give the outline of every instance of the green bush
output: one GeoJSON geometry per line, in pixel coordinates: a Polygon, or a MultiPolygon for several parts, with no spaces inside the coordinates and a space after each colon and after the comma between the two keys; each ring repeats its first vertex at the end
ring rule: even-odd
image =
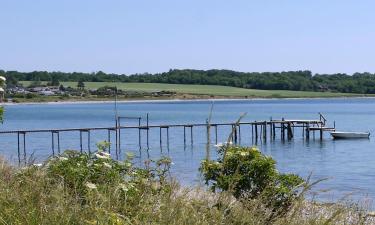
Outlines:
{"type": "Polygon", "coordinates": [[[133,166],[132,159],[132,155],[128,154],[127,158],[123,161],[113,160],[105,150],[107,146],[108,142],[102,142],[97,145],[99,150],[94,154],[81,153],[76,151],[69,150],[57,157],[52,157],[44,167],[50,180],[55,184],[64,183],[66,190],[72,192],[79,197],[83,197],[94,189],[100,192],[116,191],[122,191],[129,196],[137,197],[139,190],[147,187],[155,187],[156,183],[158,188],[165,184],[166,174],[169,170],[170,160],[165,158],[155,161],[155,167],[151,166],[152,161],[149,160],[147,168],[138,168],[133,166]]]}
{"type": "Polygon", "coordinates": [[[284,211],[291,206],[293,200],[297,197],[298,191],[298,186],[303,183],[303,179],[296,175],[292,174],[282,174],[278,172],[275,166],[275,162],[271,157],[263,155],[256,147],[223,146],[219,151],[219,158],[216,160],[206,160],[202,161],[200,170],[203,174],[206,183],[210,186],[213,191],[220,190],[231,192],[237,199],[244,200],[259,198],[264,198],[268,206],[277,211],[284,211]]]}

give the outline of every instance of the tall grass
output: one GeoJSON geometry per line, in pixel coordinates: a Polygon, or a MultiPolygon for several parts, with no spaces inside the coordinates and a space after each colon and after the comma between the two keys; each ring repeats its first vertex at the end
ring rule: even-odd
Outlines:
{"type": "Polygon", "coordinates": [[[309,185],[301,194],[301,198],[297,198],[289,212],[272,220],[268,220],[273,212],[266,206],[261,198],[238,201],[230,193],[225,191],[217,193],[208,192],[203,188],[184,188],[170,178],[165,178],[169,160],[155,162],[155,167],[149,165],[144,169],[139,170],[132,166],[130,160],[124,163],[115,161],[110,159],[92,158],[84,154],[75,153],[71,155],[51,159],[41,166],[29,166],[21,168],[13,167],[3,160],[0,161],[0,224],[260,224],[302,224],[373,224],[373,220],[366,216],[366,211],[353,207],[348,207],[339,203],[327,205],[323,205],[312,201],[303,200],[302,196],[310,189],[309,185]]]}

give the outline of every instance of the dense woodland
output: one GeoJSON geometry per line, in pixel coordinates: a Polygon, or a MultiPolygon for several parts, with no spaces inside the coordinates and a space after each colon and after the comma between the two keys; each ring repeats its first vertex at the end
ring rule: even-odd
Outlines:
{"type": "Polygon", "coordinates": [[[72,72],[74,73],[40,71],[28,72],[6,71],[0,70],[0,76],[5,76],[8,80],[8,85],[15,85],[19,81],[65,81],[98,82],[134,82],[157,83],[190,84],[219,85],[256,89],[275,90],[321,91],[352,93],[375,94],[375,74],[367,73],[356,73],[352,75],[342,74],[313,74],[309,71],[266,72],[239,72],[228,70],[189,70],[191,69],[179,70],[175,69],[164,73],[150,74],[146,73],[142,74],[127,75],[123,74],[107,74],[101,71],[94,73],[88,73],[72,72]]]}

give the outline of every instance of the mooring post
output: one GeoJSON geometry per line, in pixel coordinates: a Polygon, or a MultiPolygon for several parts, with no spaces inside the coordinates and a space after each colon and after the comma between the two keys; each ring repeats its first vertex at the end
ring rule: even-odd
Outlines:
{"type": "Polygon", "coordinates": [[[18,154],[19,166],[21,163],[20,148],[20,132],[17,132],[18,147],[18,154]]]}
{"type": "Polygon", "coordinates": [[[162,146],[162,129],[160,126],[159,130],[160,130],[159,134],[159,138],[160,146],[162,146]]]}
{"type": "Polygon", "coordinates": [[[59,132],[57,132],[57,136],[58,148],[58,152],[60,155],[60,137],[59,132]]]}
{"type": "Polygon", "coordinates": [[[264,121],[264,134],[263,134],[265,142],[267,139],[267,123],[268,122],[264,121]]]}
{"type": "Polygon", "coordinates": [[[255,140],[258,140],[258,125],[256,121],[255,122],[254,126],[255,124],[255,140]]]}
{"type": "Polygon", "coordinates": [[[118,130],[118,150],[120,154],[121,151],[121,127],[119,123],[118,130]]]}
{"type": "Polygon", "coordinates": [[[111,142],[110,129],[108,129],[107,132],[108,132],[107,135],[107,137],[108,135],[107,140],[109,144],[108,149],[109,153],[111,153],[111,142]]]}
{"type": "Polygon", "coordinates": [[[190,127],[191,133],[190,131],[191,135],[191,145],[193,145],[193,125],[191,125],[190,127]]]}
{"type": "Polygon", "coordinates": [[[54,146],[54,133],[52,130],[51,134],[52,142],[52,149],[53,157],[55,155],[54,146]]]}
{"type": "Polygon", "coordinates": [[[167,148],[169,152],[169,127],[167,127],[167,148]]]}
{"type": "Polygon", "coordinates": [[[310,136],[310,124],[308,121],[306,128],[306,139],[309,140],[310,136]]]}
{"type": "Polygon", "coordinates": [[[241,144],[241,124],[238,124],[238,134],[239,144],[241,144]]]}
{"type": "Polygon", "coordinates": [[[186,146],[186,127],[184,124],[183,129],[184,142],[184,146],[186,146]]]}
{"type": "Polygon", "coordinates": [[[83,151],[82,138],[82,130],[80,130],[80,150],[81,154],[83,151]]]}
{"type": "Polygon", "coordinates": [[[272,130],[273,135],[273,139],[277,138],[276,137],[276,131],[275,124],[276,123],[272,122],[272,128],[273,132],[272,130]]]}
{"type": "Polygon", "coordinates": [[[270,135],[270,139],[271,141],[273,136],[272,123],[272,118],[271,116],[269,125],[270,135]]]}
{"type": "Polygon", "coordinates": [[[89,154],[91,154],[90,143],[90,142],[91,136],[90,138],[91,134],[90,136],[90,130],[87,130],[88,140],[88,148],[89,154]]]}
{"type": "Polygon", "coordinates": [[[237,126],[236,125],[232,125],[232,131],[234,131],[234,143],[237,144],[237,126]]]}
{"type": "Polygon", "coordinates": [[[26,157],[26,141],[25,136],[26,138],[26,132],[23,132],[23,148],[24,156],[24,160],[25,166],[27,162],[26,157]]]}
{"type": "Polygon", "coordinates": [[[302,123],[302,137],[306,136],[304,135],[305,123],[302,123]]]}
{"type": "Polygon", "coordinates": [[[141,122],[141,117],[139,117],[138,120],[138,133],[139,147],[141,147],[141,128],[140,130],[141,122]]]}
{"type": "Polygon", "coordinates": [[[323,140],[323,127],[321,127],[320,130],[320,140],[323,140]]]}
{"type": "Polygon", "coordinates": [[[254,142],[254,124],[251,124],[251,141],[254,142]]]}
{"type": "Polygon", "coordinates": [[[147,129],[146,133],[147,139],[147,148],[149,148],[149,113],[147,113],[146,116],[146,121],[147,129]]]}
{"type": "Polygon", "coordinates": [[[293,138],[293,131],[291,122],[288,122],[287,128],[288,130],[288,138],[289,140],[293,138]]]}

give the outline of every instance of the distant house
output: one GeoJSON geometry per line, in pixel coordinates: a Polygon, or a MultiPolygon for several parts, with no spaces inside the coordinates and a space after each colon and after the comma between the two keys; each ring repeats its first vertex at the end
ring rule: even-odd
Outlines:
{"type": "Polygon", "coordinates": [[[53,91],[49,90],[43,90],[38,92],[40,95],[49,96],[57,94],[53,91]]]}

